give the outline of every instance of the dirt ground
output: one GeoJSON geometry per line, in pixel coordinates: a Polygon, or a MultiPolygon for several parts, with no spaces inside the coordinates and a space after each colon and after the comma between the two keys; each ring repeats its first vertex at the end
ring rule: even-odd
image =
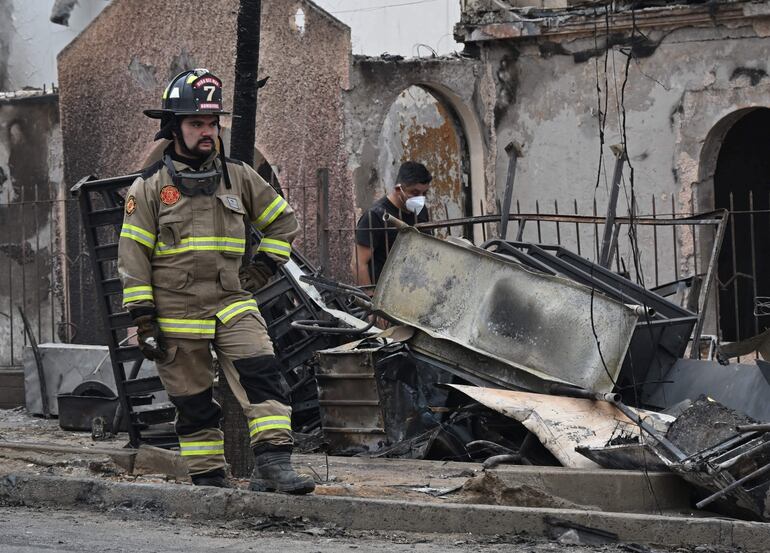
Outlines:
{"type": "MultiPolygon", "coordinates": [[[[313,552],[359,549],[363,551],[425,551],[439,549],[455,552],[482,551],[520,553],[570,552],[581,553],[594,552],[727,553],[727,550],[706,546],[690,549],[665,549],[623,544],[591,546],[575,543],[574,536],[566,534],[556,541],[509,535],[490,536],[419,534],[399,532],[350,531],[330,525],[319,526],[307,520],[241,520],[207,525],[180,517],[165,517],[158,521],[158,514],[135,509],[103,512],[89,511],[86,516],[69,510],[0,506],[0,543],[6,544],[1,551],[30,553],[36,551],[200,551],[221,548],[230,551],[246,551],[280,547],[288,551],[313,552]],[[110,547],[106,547],[104,532],[112,534],[110,547]],[[148,545],[151,531],[158,541],[148,545]],[[165,536],[173,538],[163,548],[165,536]],[[131,529],[142,528],[141,536],[131,529]],[[61,526],[58,534],[50,529],[61,526]]],[[[319,455],[297,455],[295,463],[302,472],[314,475],[320,482],[316,494],[458,502],[464,500],[462,486],[481,466],[465,463],[414,462],[410,471],[394,472],[388,460],[352,459],[340,460],[319,455]]],[[[89,433],[66,431],[59,428],[57,420],[34,417],[19,409],[0,411],[0,465],[4,472],[104,479],[114,481],[164,482],[170,479],[163,475],[130,476],[107,455],[72,453],[46,453],[3,448],[3,442],[19,442],[80,447],[86,449],[121,449],[127,444],[127,435],[120,435],[106,441],[93,441],[89,433]]],[[[248,482],[239,479],[238,484],[245,488],[248,482]]]]}
{"type": "MultiPolygon", "coordinates": [[[[108,449],[120,450],[128,443],[128,437],[125,433],[106,440],[93,441],[90,433],[61,430],[56,419],[46,419],[29,415],[21,408],[11,410],[0,410],[0,458],[5,469],[19,473],[44,474],[73,477],[96,477],[114,481],[162,482],[171,479],[163,475],[146,474],[137,476],[128,474],[107,455],[85,453],[89,449],[103,450],[108,449]],[[20,451],[1,447],[4,441],[9,442],[83,448],[84,453],[70,453],[20,451]]],[[[422,462],[411,465],[408,471],[394,471],[392,460],[355,459],[345,458],[344,463],[333,457],[297,454],[293,456],[294,463],[299,471],[313,476],[319,484],[315,493],[319,495],[347,496],[368,498],[413,499],[424,501],[458,502],[463,500],[461,486],[480,469],[480,465],[465,463],[448,463],[422,462]]],[[[235,478],[234,483],[240,487],[247,487],[247,480],[235,478]]],[[[180,479],[179,484],[188,484],[187,479],[180,479]]]]}

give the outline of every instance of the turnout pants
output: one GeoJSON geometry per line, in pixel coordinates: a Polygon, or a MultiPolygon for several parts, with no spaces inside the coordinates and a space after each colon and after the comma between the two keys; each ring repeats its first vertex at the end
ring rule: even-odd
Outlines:
{"type": "Polygon", "coordinates": [[[185,339],[166,334],[167,357],[157,364],[158,372],[169,397],[177,411],[175,426],[180,445],[180,452],[187,464],[190,475],[202,474],[225,467],[224,436],[220,426],[221,408],[213,397],[214,372],[210,348],[212,344],[231,389],[242,407],[248,423],[251,447],[262,444],[290,446],[294,443],[291,432],[291,411],[280,371],[265,324],[260,315],[250,312],[227,327],[218,322],[214,339],[185,339]]]}

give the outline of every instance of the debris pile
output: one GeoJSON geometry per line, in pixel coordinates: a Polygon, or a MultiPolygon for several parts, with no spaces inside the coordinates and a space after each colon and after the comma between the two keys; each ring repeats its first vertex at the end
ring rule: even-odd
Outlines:
{"type": "MultiPolygon", "coordinates": [[[[324,446],[329,453],[423,459],[483,461],[488,468],[504,463],[672,472],[691,483],[698,506],[741,518],[770,520],[764,501],[770,484],[770,449],[758,419],[706,397],[692,378],[673,402],[665,394],[670,374],[682,374],[682,363],[722,372],[703,384],[713,391],[718,381],[725,388],[735,372],[713,361],[682,360],[698,316],[635,284],[562,248],[549,248],[521,242],[489,241],[481,249],[460,241],[443,241],[407,228],[401,232],[389,256],[371,304],[371,311],[394,325],[380,334],[317,352],[316,376],[324,446]]],[[[755,382],[764,368],[743,366],[744,379],[755,382]]],[[[741,399],[753,404],[763,388],[741,399]]]]}
{"type": "MultiPolygon", "coordinates": [[[[390,253],[371,301],[360,289],[326,280],[298,253],[256,296],[291,393],[294,427],[301,449],[343,455],[482,462],[487,470],[505,464],[657,471],[679,476],[693,487],[696,506],[743,518],[770,520],[766,499],[770,482],[769,419],[767,362],[723,366],[717,361],[684,358],[694,334],[699,347],[708,289],[701,290],[698,315],[564,248],[493,239],[478,247],[459,239],[441,240],[404,227],[390,253]],[[384,332],[368,321],[383,319],[391,323],[384,332]]],[[[104,428],[127,428],[132,446],[145,443],[174,448],[173,407],[165,402],[158,376],[140,376],[143,358],[126,333],[133,324],[116,299],[120,294],[114,263],[125,189],[133,175],[99,181],[87,178],[76,185],[107,331],[109,353],[120,404],[113,416],[103,416],[104,428]]],[[[725,348],[721,360],[752,346],[741,343],[725,348]]]]}

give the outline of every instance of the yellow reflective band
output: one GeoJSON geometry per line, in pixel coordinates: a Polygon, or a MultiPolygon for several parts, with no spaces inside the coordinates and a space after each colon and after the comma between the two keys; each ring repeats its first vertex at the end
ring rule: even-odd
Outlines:
{"type": "Polygon", "coordinates": [[[268,226],[284,211],[288,204],[281,196],[277,196],[253,223],[258,230],[263,230],[268,226]]]}
{"type": "Polygon", "coordinates": [[[195,74],[192,74],[188,76],[186,80],[186,83],[189,84],[193,82],[198,78],[195,74]]]}
{"type": "Polygon", "coordinates": [[[291,256],[291,247],[290,243],[278,240],[266,238],[263,238],[258,248],[258,251],[262,251],[282,256],[288,258],[291,256]]]}
{"type": "Polygon", "coordinates": [[[208,455],[224,455],[224,441],[222,440],[203,442],[204,441],[195,442],[184,442],[180,441],[180,455],[183,456],[208,455]]]}
{"type": "Polygon", "coordinates": [[[133,302],[144,300],[154,301],[152,286],[137,286],[123,289],[123,305],[133,302]]]}
{"type": "Polygon", "coordinates": [[[150,248],[154,247],[156,238],[155,235],[139,227],[128,224],[124,224],[121,229],[120,237],[124,237],[129,238],[137,242],[150,248]]]}
{"type": "Polygon", "coordinates": [[[242,254],[245,250],[245,239],[229,237],[189,237],[181,240],[179,244],[175,244],[169,245],[159,241],[155,249],[155,255],[170,255],[192,251],[224,251],[242,254]]]}
{"type": "Polygon", "coordinates": [[[256,301],[253,299],[235,302],[234,302],[218,312],[215,316],[224,324],[231,320],[234,317],[246,311],[255,311],[259,314],[259,310],[256,301]]]}
{"type": "Polygon", "coordinates": [[[183,319],[157,318],[161,331],[171,334],[195,334],[214,337],[216,329],[216,319],[204,320],[183,319]]]}
{"type": "Polygon", "coordinates": [[[289,417],[283,416],[269,416],[250,420],[249,423],[250,436],[253,436],[258,433],[273,429],[280,429],[291,430],[291,421],[289,417]]]}

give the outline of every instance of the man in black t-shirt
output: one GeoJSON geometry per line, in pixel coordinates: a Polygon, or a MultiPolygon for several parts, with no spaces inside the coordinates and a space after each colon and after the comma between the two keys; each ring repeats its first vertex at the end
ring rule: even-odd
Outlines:
{"type": "Polygon", "coordinates": [[[376,201],[362,216],[357,223],[356,236],[356,249],[352,264],[353,273],[359,286],[367,286],[375,284],[385,263],[387,256],[397,237],[397,230],[383,221],[383,216],[386,212],[410,225],[429,221],[428,211],[425,205],[425,195],[433,177],[423,164],[408,160],[400,166],[394,188],[384,197],[376,201]]]}

